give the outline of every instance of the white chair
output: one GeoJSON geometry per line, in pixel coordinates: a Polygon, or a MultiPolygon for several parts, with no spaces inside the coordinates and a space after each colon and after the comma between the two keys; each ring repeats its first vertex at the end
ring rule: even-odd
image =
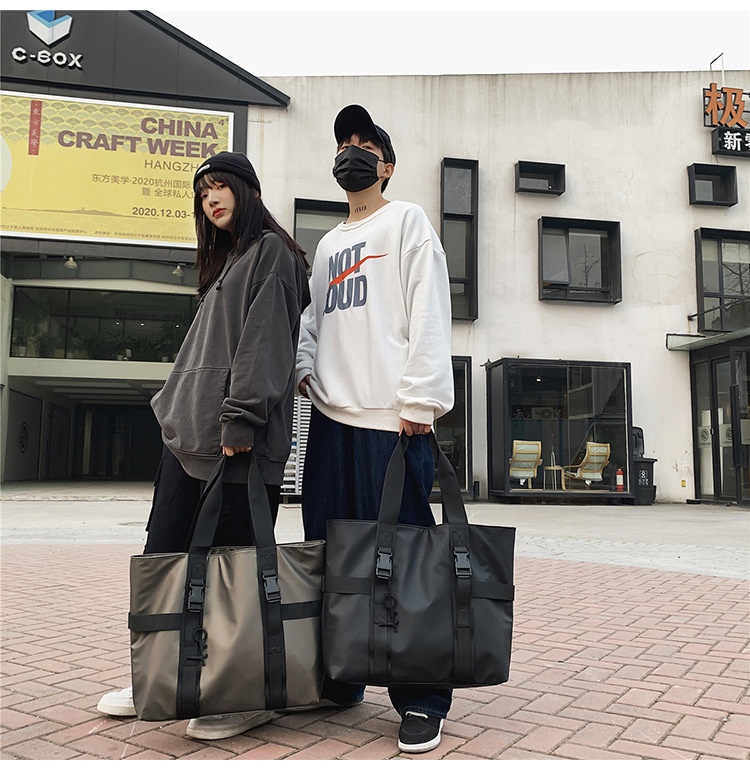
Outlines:
{"type": "Polygon", "coordinates": [[[603,443],[587,442],[585,455],[581,463],[562,467],[561,476],[563,489],[567,491],[566,479],[583,481],[586,485],[590,485],[592,481],[601,481],[603,468],[609,463],[610,449],[610,443],[603,443]]]}
{"type": "Polygon", "coordinates": [[[528,479],[529,489],[532,489],[532,480],[537,476],[538,468],[542,461],[541,457],[542,453],[541,441],[525,441],[513,440],[513,453],[510,459],[509,468],[509,476],[513,479],[519,479],[522,486],[528,479]]]}

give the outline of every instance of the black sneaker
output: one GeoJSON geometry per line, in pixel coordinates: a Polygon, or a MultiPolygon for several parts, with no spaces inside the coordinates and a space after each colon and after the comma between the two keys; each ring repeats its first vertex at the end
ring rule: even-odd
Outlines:
{"type": "Polygon", "coordinates": [[[416,753],[427,752],[437,747],[440,743],[443,720],[439,718],[412,711],[407,711],[402,719],[398,740],[398,748],[405,752],[416,753]]]}

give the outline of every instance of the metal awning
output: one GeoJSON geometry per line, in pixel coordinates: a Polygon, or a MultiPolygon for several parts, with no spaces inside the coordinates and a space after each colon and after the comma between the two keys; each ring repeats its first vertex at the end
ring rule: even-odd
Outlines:
{"type": "Polygon", "coordinates": [[[710,347],[744,337],[750,336],[750,327],[735,331],[712,334],[711,335],[695,334],[667,333],[666,338],[666,346],[668,350],[677,351],[689,351],[703,348],[710,347]]]}

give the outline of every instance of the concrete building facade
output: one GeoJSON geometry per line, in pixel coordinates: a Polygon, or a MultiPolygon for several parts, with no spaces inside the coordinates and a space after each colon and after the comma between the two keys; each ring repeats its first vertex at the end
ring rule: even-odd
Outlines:
{"type": "MultiPolygon", "coordinates": [[[[444,241],[451,278],[456,409],[437,425],[438,439],[455,466],[468,496],[499,501],[517,499],[629,502],[704,500],[750,503],[750,94],[750,71],[710,72],[362,77],[290,77],[259,80],[233,71],[201,47],[190,49],[225,76],[253,86],[253,93],[210,100],[208,87],[200,95],[173,95],[177,106],[232,112],[236,127],[230,149],[246,150],[260,176],[267,206],[313,255],[318,238],[346,215],[345,197],[330,173],[335,153],[332,120],[345,104],[361,103],[391,135],[398,160],[386,197],[419,202],[444,241]]],[[[22,321],[19,302],[38,303],[48,290],[115,292],[112,301],[129,303],[136,294],[141,305],[122,317],[165,327],[191,318],[190,245],[93,242],[13,234],[3,228],[2,329],[4,479],[108,474],[148,475],[148,468],[124,460],[138,445],[100,440],[120,461],[93,463],[95,431],[114,431],[119,421],[158,447],[158,433],[149,422],[147,402],[169,372],[171,350],[133,355],[132,345],[100,354],[70,352],[70,341],[45,353],[38,348],[19,353],[15,332],[22,321]],[[148,314],[170,295],[188,303],[171,315],[148,314]],[[22,422],[36,437],[36,463],[23,451],[22,422]],[[55,431],[68,446],[64,459],[55,459],[55,431]],[[80,269],[64,269],[72,254],[80,269]],[[131,415],[118,418],[118,405],[131,415]]],[[[9,77],[3,60],[3,91],[82,97],[92,91],[9,77]]],[[[163,37],[189,49],[189,40],[146,14],[128,13],[163,37]]],[[[138,94],[109,92],[109,101],[164,104],[165,93],[146,95],[143,80],[138,94]]],[[[298,434],[289,479],[298,474],[304,440],[304,408],[300,405],[298,434]]],[[[71,309],[80,298],[69,293],[64,299],[71,309]]]]}

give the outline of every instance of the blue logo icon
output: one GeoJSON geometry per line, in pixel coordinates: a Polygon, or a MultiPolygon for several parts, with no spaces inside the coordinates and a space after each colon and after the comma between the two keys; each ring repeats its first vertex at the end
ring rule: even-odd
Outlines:
{"type": "Polygon", "coordinates": [[[27,13],[27,18],[29,29],[32,33],[48,46],[50,46],[67,36],[70,32],[72,21],[72,17],[68,14],[55,19],[55,10],[44,10],[42,11],[31,11],[27,13]]]}

